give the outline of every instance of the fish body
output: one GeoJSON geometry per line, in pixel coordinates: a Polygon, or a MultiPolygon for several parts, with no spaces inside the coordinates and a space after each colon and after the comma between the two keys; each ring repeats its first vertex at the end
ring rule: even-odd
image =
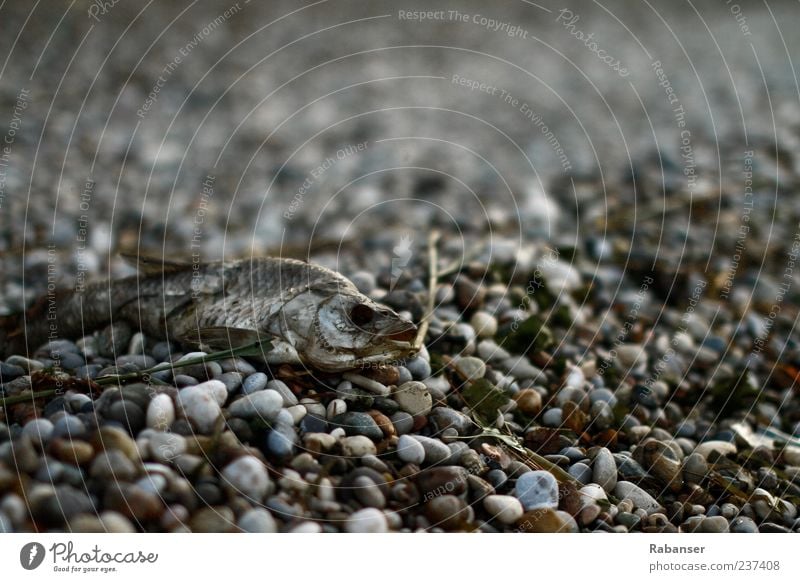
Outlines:
{"type": "Polygon", "coordinates": [[[415,351],[411,345],[417,330],[414,324],[362,294],[346,277],[322,266],[292,259],[263,257],[236,261],[205,263],[185,263],[138,259],[139,274],[115,281],[88,283],[81,292],[61,292],[41,300],[11,325],[7,319],[2,325],[5,331],[3,351],[8,354],[20,348],[36,348],[52,337],[80,338],[115,321],[125,321],[150,337],[194,345],[206,349],[230,349],[269,339],[273,348],[264,355],[269,363],[304,364],[325,371],[340,371],[407,357],[415,351]]]}

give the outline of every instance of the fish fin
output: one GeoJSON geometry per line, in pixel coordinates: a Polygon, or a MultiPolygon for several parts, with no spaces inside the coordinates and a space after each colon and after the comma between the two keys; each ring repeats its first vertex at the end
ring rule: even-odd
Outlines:
{"type": "Polygon", "coordinates": [[[262,342],[266,342],[271,336],[265,333],[261,333],[252,329],[219,326],[217,327],[207,327],[190,331],[180,339],[186,343],[208,347],[214,349],[232,349],[262,342]]]}
{"type": "Polygon", "coordinates": [[[121,252],[120,257],[131,266],[135,268],[143,275],[150,275],[165,274],[185,271],[191,269],[193,263],[189,260],[167,259],[163,257],[132,252],[129,253],[121,252]]]}

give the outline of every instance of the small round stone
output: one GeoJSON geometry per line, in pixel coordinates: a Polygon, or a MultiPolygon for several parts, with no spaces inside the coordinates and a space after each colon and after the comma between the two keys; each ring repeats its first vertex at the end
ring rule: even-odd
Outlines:
{"type": "Polygon", "coordinates": [[[473,328],[478,338],[491,338],[496,335],[498,328],[498,323],[496,318],[492,315],[483,311],[476,311],[470,319],[470,324],[473,328]]]}
{"type": "Polygon", "coordinates": [[[593,462],[593,482],[599,484],[607,492],[612,492],[617,483],[617,467],[613,456],[607,448],[603,447],[597,453],[593,462]]]}
{"type": "Polygon", "coordinates": [[[359,435],[344,438],[342,441],[342,451],[344,456],[353,457],[361,457],[365,455],[374,455],[378,452],[374,443],[366,436],[359,435]]]}
{"type": "Polygon", "coordinates": [[[425,463],[433,465],[436,464],[443,463],[449,459],[451,455],[451,451],[449,447],[440,440],[420,435],[410,435],[410,437],[416,440],[423,448],[425,452],[425,463]]]}
{"type": "Polygon", "coordinates": [[[254,508],[244,513],[238,520],[237,525],[242,531],[249,533],[276,533],[278,529],[277,523],[271,513],[265,509],[261,508],[254,508]]]}
{"type": "Polygon", "coordinates": [[[750,517],[740,516],[733,519],[730,523],[730,533],[758,533],[758,526],[750,517]]]}
{"type": "Polygon", "coordinates": [[[182,410],[186,417],[200,434],[208,434],[213,431],[218,420],[221,416],[221,409],[219,404],[210,391],[197,385],[188,387],[181,390],[178,395],[178,400],[182,410]]]}
{"type": "Polygon", "coordinates": [[[489,495],[483,501],[485,509],[495,518],[502,523],[508,525],[515,523],[521,518],[524,512],[521,503],[517,498],[506,495],[489,495]]]}
{"type": "Polygon", "coordinates": [[[410,381],[399,386],[393,396],[394,400],[399,404],[401,410],[413,416],[424,415],[429,414],[432,408],[432,398],[427,386],[423,383],[418,381],[410,381]]]}
{"type": "Polygon", "coordinates": [[[661,505],[648,493],[635,484],[627,481],[619,481],[616,486],[613,493],[616,497],[624,500],[627,499],[633,502],[634,507],[642,509],[646,511],[648,515],[657,512],[663,512],[661,505]]]}
{"type": "Polygon", "coordinates": [[[592,482],[593,472],[589,466],[582,462],[578,462],[570,466],[568,470],[569,474],[582,484],[586,485],[592,482]]]}
{"type": "Polygon", "coordinates": [[[345,529],[348,533],[386,533],[389,529],[388,522],[385,515],[381,510],[369,507],[355,512],[346,520],[345,529]]]}
{"type": "Polygon", "coordinates": [[[480,359],[476,357],[466,356],[458,359],[455,364],[456,372],[466,381],[473,381],[484,377],[486,373],[486,364],[480,359]]]}
{"type": "Polygon", "coordinates": [[[558,484],[554,476],[550,473],[546,471],[531,471],[520,475],[517,479],[514,494],[520,501],[525,511],[543,508],[557,508],[559,500],[558,484]]]}
{"type": "Polygon", "coordinates": [[[236,492],[256,501],[262,501],[270,488],[270,479],[265,465],[255,457],[248,455],[239,458],[225,467],[221,474],[224,481],[236,492]]]}
{"type": "Polygon", "coordinates": [[[146,413],[146,427],[160,431],[167,431],[176,418],[174,404],[172,399],[169,395],[162,393],[153,397],[148,405],[146,413]]]}
{"type": "Polygon", "coordinates": [[[283,399],[277,391],[273,390],[264,390],[249,394],[233,402],[228,408],[228,410],[232,416],[248,419],[253,418],[259,418],[268,421],[274,421],[281,410],[283,406],[283,399]]]}
{"type": "Polygon", "coordinates": [[[413,463],[419,465],[425,460],[425,450],[420,442],[411,436],[405,435],[401,435],[398,441],[397,448],[397,454],[400,459],[407,463],[413,463]]]}
{"type": "Polygon", "coordinates": [[[430,377],[432,369],[429,362],[421,357],[417,357],[407,361],[405,365],[406,369],[410,372],[413,378],[417,380],[424,380],[430,377]]]}
{"type": "Polygon", "coordinates": [[[26,423],[23,429],[22,433],[30,438],[33,443],[42,448],[49,440],[54,430],[54,426],[52,422],[46,419],[36,418],[26,423]]]}
{"type": "Polygon", "coordinates": [[[296,395],[291,390],[287,384],[279,380],[271,380],[266,385],[266,390],[275,390],[282,398],[284,407],[288,407],[297,405],[299,401],[296,395]]]}
{"type": "Polygon", "coordinates": [[[542,396],[538,391],[531,388],[521,389],[513,398],[517,402],[517,406],[520,411],[529,416],[536,416],[541,412],[542,406],[542,396]]]}
{"type": "Polygon", "coordinates": [[[398,435],[402,435],[410,433],[413,429],[414,421],[413,417],[409,414],[401,411],[394,414],[390,417],[390,419],[398,435]]]}
{"type": "Polygon", "coordinates": [[[245,394],[251,394],[265,389],[269,380],[267,375],[261,372],[257,372],[250,375],[245,378],[242,385],[242,392],[245,394]]]}
{"type": "Polygon", "coordinates": [[[151,458],[156,461],[162,463],[169,463],[177,457],[185,453],[187,449],[186,439],[182,436],[178,434],[167,432],[160,432],[152,435],[149,441],[148,446],[151,458]]]}

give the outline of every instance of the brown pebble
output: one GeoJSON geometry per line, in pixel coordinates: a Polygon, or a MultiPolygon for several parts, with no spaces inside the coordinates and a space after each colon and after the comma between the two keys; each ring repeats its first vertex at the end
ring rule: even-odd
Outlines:
{"type": "Polygon", "coordinates": [[[467,479],[468,473],[463,467],[453,466],[446,466],[442,467],[434,467],[420,471],[416,476],[416,483],[423,495],[423,500],[430,499],[444,494],[455,495],[460,495],[467,491],[467,479]]]}
{"type": "Polygon", "coordinates": [[[386,437],[391,437],[396,435],[396,430],[393,424],[389,418],[377,410],[370,410],[368,413],[378,426],[386,437]]]}
{"type": "Polygon", "coordinates": [[[397,385],[399,378],[399,369],[395,366],[381,366],[363,370],[361,374],[386,386],[397,385]]]}
{"type": "Polygon", "coordinates": [[[91,437],[90,442],[96,451],[109,450],[119,450],[132,461],[137,462],[141,461],[139,450],[134,440],[124,430],[109,426],[103,426],[96,431],[91,437]]]}
{"type": "Polygon", "coordinates": [[[50,451],[52,455],[60,461],[74,465],[82,465],[90,461],[94,455],[94,448],[88,442],[68,439],[55,439],[50,445],[50,451]]]}
{"type": "Polygon", "coordinates": [[[431,527],[439,527],[450,531],[459,529],[466,525],[469,515],[466,503],[459,498],[453,495],[442,495],[430,500],[425,506],[425,514],[431,522],[431,527]]]}
{"type": "Polygon", "coordinates": [[[569,533],[575,524],[567,520],[567,514],[550,509],[535,509],[525,513],[517,522],[517,526],[520,532],[525,533],[569,533]]]}
{"type": "Polygon", "coordinates": [[[221,506],[215,506],[213,507],[205,507],[196,512],[190,519],[189,524],[192,531],[196,533],[225,533],[235,531],[235,520],[233,511],[229,507],[221,506]]]}
{"type": "Polygon", "coordinates": [[[538,391],[530,388],[526,388],[519,391],[519,392],[514,398],[520,411],[529,416],[536,416],[541,412],[542,406],[542,398],[538,391]]]}
{"type": "Polygon", "coordinates": [[[163,510],[163,501],[158,495],[148,492],[135,484],[112,482],[106,490],[104,498],[104,505],[106,509],[116,511],[137,522],[156,520],[161,517],[163,510]]]}

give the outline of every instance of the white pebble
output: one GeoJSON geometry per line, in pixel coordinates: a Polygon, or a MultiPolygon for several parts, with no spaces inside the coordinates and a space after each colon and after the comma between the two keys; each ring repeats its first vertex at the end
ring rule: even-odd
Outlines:
{"type": "Polygon", "coordinates": [[[377,452],[375,445],[368,437],[361,435],[357,435],[342,439],[342,451],[344,456],[355,457],[362,457],[366,455],[375,455],[377,452]]]}
{"type": "Polygon", "coordinates": [[[349,533],[384,533],[388,531],[388,523],[385,514],[377,508],[366,508],[355,512],[349,517],[345,526],[345,530],[349,533]]]}
{"type": "Polygon", "coordinates": [[[147,408],[146,417],[146,427],[161,431],[165,431],[171,426],[175,419],[175,408],[171,397],[167,394],[161,393],[152,398],[147,408]]]}
{"type": "Polygon", "coordinates": [[[237,459],[225,467],[222,473],[222,477],[236,492],[241,493],[250,498],[257,501],[261,501],[269,490],[270,484],[270,479],[266,467],[261,461],[254,457],[248,455],[237,459]]]}
{"type": "Polygon", "coordinates": [[[411,381],[403,384],[398,387],[393,397],[399,406],[401,410],[413,416],[421,415],[424,416],[431,412],[432,406],[432,398],[427,386],[424,383],[416,381],[411,381]]]}
{"type": "Polygon", "coordinates": [[[265,419],[269,421],[275,420],[283,405],[283,399],[277,391],[273,390],[263,390],[245,396],[237,400],[230,405],[228,409],[231,415],[241,418],[252,418],[257,417],[265,419]]]}
{"type": "Polygon", "coordinates": [[[507,525],[512,524],[519,520],[523,514],[523,508],[520,502],[517,498],[506,495],[489,495],[484,500],[484,506],[489,513],[502,523],[507,525]]]}
{"type": "Polygon", "coordinates": [[[403,462],[416,464],[419,465],[425,460],[425,451],[421,443],[408,435],[401,435],[397,444],[397,455],[403,462]]]}
{"type": "Polygon", "coordinates": [[[201,388],[197,385],[181,389],[178,395],[178,402],[185,416],[201,434],[207,434],[212,432],[218,419],[222,416],[220,406],[209,390],[201,388]]]}

